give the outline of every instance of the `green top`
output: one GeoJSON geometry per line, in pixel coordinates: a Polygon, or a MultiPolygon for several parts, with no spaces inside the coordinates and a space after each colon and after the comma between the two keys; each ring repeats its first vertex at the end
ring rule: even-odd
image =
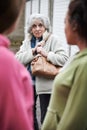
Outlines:
{"type": "Polygon", "coordinates": [[[74,59],[68,64],[66,66],[60,73],[61,74],[57,75],[54,81],[52,94],[50,102],[46,116],[41,130],[87,130],[87,49],[86,49],[81,52],[75,55],[74,59]]]}

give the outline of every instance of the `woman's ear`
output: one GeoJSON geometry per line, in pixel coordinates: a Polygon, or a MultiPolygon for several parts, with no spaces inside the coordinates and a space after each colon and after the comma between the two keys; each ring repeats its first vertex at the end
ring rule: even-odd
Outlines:
{"type": "Polygon", "coordinates": [[[78,27],[76,22],[74,20],[72,24],[72,29],[73,31],[77,31],[77,27],[78,27]]]}

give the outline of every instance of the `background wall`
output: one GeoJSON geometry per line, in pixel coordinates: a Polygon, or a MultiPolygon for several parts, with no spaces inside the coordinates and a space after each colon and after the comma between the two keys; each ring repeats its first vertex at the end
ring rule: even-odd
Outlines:
{"type": "Polygon", "coordinates": [[[10,50],[12,50],[15,54],[19,49],[20,45],[21,45],[24,38],[24,34],[25,36],[24,32],[25,20],[25,5],[24,7],[24,11],[23,9],[22,14],[20,18],[19,23],[15,30],[13,31],[15,32],[13,32],[9,35],[8,36],[11,41],[10,50]]]}

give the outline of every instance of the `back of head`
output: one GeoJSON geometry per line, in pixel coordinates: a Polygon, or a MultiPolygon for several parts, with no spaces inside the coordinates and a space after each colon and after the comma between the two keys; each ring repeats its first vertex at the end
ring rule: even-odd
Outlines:
{"type": "Polygon", "coordinates": [[[1,0],[0,3],[0,33],[2,33],[8,29],[14,24],[18,17],[20,13],[20,11],[23,5],[24,1],[25,0],[5,0],[7,1],[1,0]]]}
{"type": "Polygon", "coordinates": [[[70,23],[73,25],[74,22],[77,26],[77,31],[80,37],[82,37],[82,38],[87,40],[87,0],[71,0],[70,4],[69,5],[69,9],[68,7],[69,11],[68,9],[69,19],[70,23]]]}

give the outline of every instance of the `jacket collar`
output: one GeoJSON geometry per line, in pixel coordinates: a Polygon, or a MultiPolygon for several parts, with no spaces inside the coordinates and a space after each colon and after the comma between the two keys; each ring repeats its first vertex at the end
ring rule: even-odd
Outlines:
{"type": "MultiPolygon", "coordinates": [[[[47,32],[47,29],[43,34],[44,35],[42,36],[44,41],[46,38],[47,36],[48,38],[49,32],[47,32]]],[[[31,40],[32,36],[32,34],[28,34],[30,33],[27,34],[25,39],[27,40],[31,40]]]]}

